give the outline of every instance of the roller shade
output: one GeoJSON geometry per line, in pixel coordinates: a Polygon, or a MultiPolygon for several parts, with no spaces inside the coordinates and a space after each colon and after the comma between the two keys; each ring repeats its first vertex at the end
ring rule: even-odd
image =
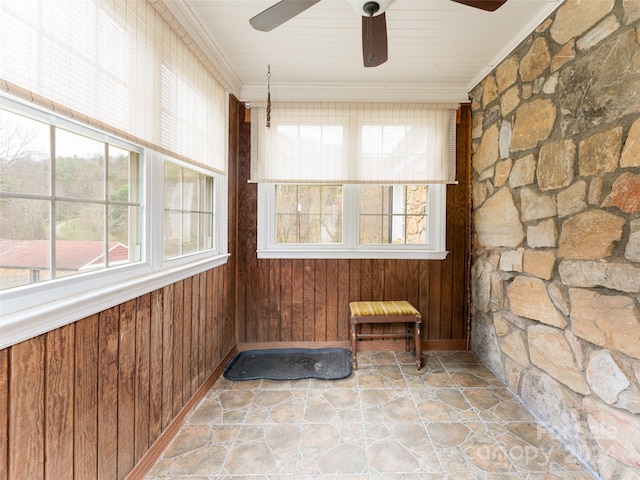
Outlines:
{"type": "Polygon", "coordinates": [[[33,102],[79,121],[137,142],[173,156],[223,173],[226,169],[226,91],[183,29],[179,36],[175,22],[169,24],[165,5],[159,0],[19,0],[0,0],[0,90],[33,102]]]}
{"type": "Polygon", "coordinates": [[[297,103],[277,102],[272,105],[270,113],[270,127],[266,126],[266,109],[264,104],[251,104],[252,140],[252,181],[270,183],[375,183],[382,184],[455,183],[455,140],[457,104],[379,103],[297,103]]]}

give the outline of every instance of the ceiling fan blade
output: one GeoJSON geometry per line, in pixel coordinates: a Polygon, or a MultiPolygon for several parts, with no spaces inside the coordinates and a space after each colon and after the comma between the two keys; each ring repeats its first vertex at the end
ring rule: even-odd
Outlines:
{"type": "Polygon", "coordinates": [[[270,31],[296,16],[320,1],[321,0],[282,0],[251,18],[249,22],[254,29],[265,32],[270,31]]]}
{"type": "Polygon", "coordinates": [[[451,0],[457,3],[472,7],[491,12],[496,10],[506,3],[507,0],[451,0]]]}
{"type": "Polygon", "coordinates": [[[362,16],[362,42],[364,67],[375,67],[387,61],[388,57],[388,47],[387,38],[386,19],[385,12],[375,16],[362,16]]]}

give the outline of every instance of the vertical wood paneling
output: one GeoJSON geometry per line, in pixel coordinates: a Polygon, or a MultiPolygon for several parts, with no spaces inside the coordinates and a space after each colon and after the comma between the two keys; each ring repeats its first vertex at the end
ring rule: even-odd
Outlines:
{"type": "Polygon", "coordinates": [[[330,341],[334,341],[338,340],[338,330],[339,326],[338,317],[338,261],[328,261],[325,263],[326,267],[326,340],[330,341]]]}
{"type": "Polygon", "coordinates": [[[281,341],[288,342],[292,341],[293,337],[292,330],[292,296],[293,284],[292,279],[293,259],[285,259],[281,261],[280,280],[280,299],[281,321],[281,333],[280,337],[281,341]]]}
{"type": "Polygon", "coordinates": [[[349,261],[349,268],[350,274],[349,278],[350,282],[349,289],[349,301],[367,300],[366,296],[363,296],[361,292],[362,270],[362,260],[358,259],[354,259],[349,261]]]}
{"type": "Polygon", "coordinates": [[[385,282],[385,265],[387,261],[383,259],[372,259],[371,262],[371,287],[372,291],[371,296],[371,300],[384,300],[385,282]]]}
{"type": "Polygon", "coordinates": [[[419,282],[415,280],[419,278],[420,261],[407,261],[407,269],[406,273],[407,277],[407,287],[405,296],[406,300],[413,304],[415,306],[419,305],[420,291],[421,290],[419,282]]]}
{"type": "MultiPolygon", "coordinates": [[[[219,312],[226,303],[222,297],[225,270],[198,275],[200,285],[210,289],[193,292],[190,281],[166,287],[0,351],[0,480],[27,479],[77,479],[124,479],[176,415],[172,409],[181,408],[190,397],[191,373],[183,348],[203,331],[210,337],[203,350],[210,365],[196,365],[193,376],[207,378],[218,366],[213,357],[223,351],[221,344],[233,345],[232,329],[225,330],[231,338],[221,338],[222,329],[214,325],[220,318],[219,312]],[[175,336],[176,329],[186,329],[187,323],[174,317],[181,312],[180,301],[192,305],[192,294],[199,299],[204,294],[209,298],[196,302],[200,306],[196,334],[175,336]],[[166,401],[180,396],[183,400],[166,401]],[[206,315],[209,307],[213,315],[206,315]],[[179,377],[172,375],[179,370],[179,377]]],[[[202,385],[196,382],[194,392],[202,385]]]]}
{"type": "Polygon", "coordinates": [[[98,445],[97,441],[98,431],[98,341],[99,317],[97,314],[75,323],[75,398],[74,421],[74,445],[75,449],[74,464],[74,479],[79,480],[91,478],[96,478],[98,467],[98,445]]]}
{"type": "Polygon", "coordinates": [[[173,349],[173,312],[174,300],[173,296],[174,292],[174,284],[163,287],[162,332],[162,370],[162,406],[161,413],[163,431],[168,426],[173,416],[173,370],[174,366],[173,349]]]}
{"type": "Polygon", "coordinates": [[[210,371],[213,366],[214,352],[214,340],[215,328],[212,321],[215,317],[214,294],[214,276],[213,271],[207,271],[207,306],[205,313],[207,325],[206,327],[207,339],[206,372],[210,371]]]}
{"type": "Polygon", "coordinates": [[[8,471],[10,479],[23,479],[36,480],[44,478],[45,446],[44,424],[45,420],[45,337],[42,335],[27,342],[23,342],[12,347],[10,353],[11,374],[9,390],[11,395],[9,403],[9,429],[10,433],[9,448],[9,462],[8,471]]]}
{"type": "Polygon", "coordinates": [[[187,401],[195,392],[196,381],[194,373],[195,369],[192,363],[192,354],[191,350],[192,346],[192,306],[191,302],[192,290],[192,279],[188,278],[183,281],[183,350],[183,358],[182,362],[183,368],[182,376],[183,388],[187,401]]]}
{"type": "Polygon", "coordinates": [[[314,317],[315,307],[315,294],[314,290],[315,284],[315,280],[314,261],[310,259],[304,259],[303,262],[304,267],[303,274],[303,341],[314,341],[315,327],[314,317]]]}
{"type": "Polygon", "coordinates": [[[54,441],[45,441],[45,478],[73,479],[74,439],[73,415],[75,391],[74,362],[75,339],[74,325],[68,325],[46,334],[46,362],[47,368],[45,392],[46,404],[45,439],[57,439],[54,441]]]}
{"type": "Polygon", "coordinates": [[[192,333],[191,354],[193,386],[199,385],[200,361],[199,363],[200,345],[201,340],[200,335],[200,283],[200,276],[196,274],[192,279],[191,316],[192,314],[192,333]]]}
{"type": "Polygon", "coordinates": [[[211,343],[211,358],[209,364],[212,367],[217,364],[222,358],[220,346],[220,338],[219,336],[221,319],[219,314],[220,310],[220,306],[219,297],[214,293],[225,290],[221,282],[221,278],[218,271],[210,271],[209,274],[211,276],[210,289],[208,291],[208,295],[210,303],[209,310],[209,335],[211,343]]]}
{"type": "Polygon", "coordinates": [[[280,320],[281,316],[280,293],[280,260],[271,260],[265,263],[269,265],[268,276],[268,283],[267,298],[269,305],[266,314],[268,329],[268,335],[269,341],[280,341],[281,337],[281,325],[280,320]]]}
{"type": "Polygon", "coordinates": [[[174,302],[173,316],[172,320],[173,326],[173,378],[172,382],[173,388],[173,399],[172,418],[178,413],[184,404],[183,391],[183,335],[184,327],[183,308],[184,300],[183,293],[184,289],[183,280],[174,284],[174,290],[173,294],[174,302]]]}
{"type": "Polygon", "coordinates": [[[150,321],[151,315],[151,294],[147,294],[137,299],[136,316],[136,342],[135,387],[134,432],[134,463],[138,462],[149,448],[149,420],[150,388],[150,349],[151,327],[150,321]]]}
{"type": "Polygon", "coordinates": [[[296,259],[297,260],[292,260],[292,279],[291,283],[292,289],[292,305],[291,309],[292,323],[292,341],[302,341],[304,338],[304,291],[302,287],[304,282],[304,261],[296,259]]]}
{"type": "Polygon", "coordinates": [[[117,457],[117,477],[122,480],[134,466],[135,448],[135,390],[136,342],[136,301],[135,299],[120,305],[119,328],[118,366],[117,402],[118,428],[117,457]]]}
{"type": "Polygon", "coordinates": [[[119,307],[114,307],[99,313],[98,345],[98,440],[98,479],[111,480],[117,477],[117,445],[118,439],[117,435],[118,419],[118,379],[119,307]]]}
{"type": "Polygon", "coordinates": [[[441,284],[442,266],[442,262],[429,262],[429,294],[427,310],[429,319],[428,334],[428,338],[447,338],[447,330],[448,319],[441,319],[440,310],[442,298],[441,284]]]}
{"type": "Polygon", "coordinates": [[[206,272],[204,272],[199,275],[199,296],[201,300],[199,306],[198,314],[199,318],[198,334],[199,336],[198,363],[198,384],[201,384],[205,380],[207,372],[209,371],[206,362],[206,343],[207,321],[206,301],[207,289],[207,281],[206,272]]]}
{"type": "Polygon", "coordinates": [[[162,431],[162,423],[163,361],[163,290],[157,290],[151,293],[151,315],[150,338],[150,354],[149,358],[150,372],[149,401],[149,443],[153,444],[162,431]]]}
{"type": "Polygon", "coordinates": [[[327,341],[327,298],[326,294],[327,286],[327,277],[326,266],[327,260],[323,259],[317,259],[312,262],[314,269],[314,283],[313,285],[314,299],[313,319],[314,327],[313,341],[327,341]]]}
{"type": "Polygon", "coordinates": [[[349,336],[348,306],[349,300],[349,286],[350,282],[349,271],[349,260],[341,259],[337,261],[338,269],[338,279],[336,283],[338,291],[337,304],[337,319],[338,323],[337,330],[337,340],[343,341],[348,340],[349,336]]]}
{"type": "Polygon", "coordinates": [[[0,351],[0,480],[8,480],[8,463],[9,459],[8,454],[9,434],[8,430],[9,426],[8,412],[9,406],[9,380],[10,376],[9,359],[9,349],[4,349],[0,351]]]}
{"type": "MultiPolygon", "coordinates": [[[[459,233],[448,237],[452,240],[453,266],[457,278],[460,272],[464,272],[464,284],[470,287],[471,225],[471,161],[471,109],[468,105],[461,108],[461,119],[457,132],[457,144],[458,158],[468,160],[457,162],[457,173],[458,185],[450,187],[452,198],[448,203],[453,206],[453,218],[448,218],[448,223],[452,226],[452,230],[459,233]]],[[[453,307],[453,318],[459,318],[464,320],[453,324],[453,338],[463,338],[468,336],[469,306],[469,289],[454,289],[452,297],[453,307]]]]}
{"type": "Polygon", "coordinates": [[[363,300],[369,300],[373,299],[373,259],[362,259],[361,262],[361,272],[360,291],[360,295],[363,300]]]}

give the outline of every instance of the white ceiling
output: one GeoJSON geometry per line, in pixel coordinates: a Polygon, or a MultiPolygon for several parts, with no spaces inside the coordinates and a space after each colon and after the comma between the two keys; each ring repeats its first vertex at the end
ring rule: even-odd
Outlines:
{"type": "Polygon", "coordinates": [[[343,0],[324,0],[270,32],[255,31],[248,20],[273,4],[278,0],[164,0],[169,9],[206,54],[226,80],[231,91],[242,101],[266,100],[268,64],[271,68],[271,94],[273,100],[390,101],[417,101],[468,102],[468,92],[564,0],[511,0],[494,12],[487,12],[455,3],[449,0],[398,0],[386,11],[389,60],[378,67],[368,68],[363,67],[361,44],[361,16],[343,0]]]}

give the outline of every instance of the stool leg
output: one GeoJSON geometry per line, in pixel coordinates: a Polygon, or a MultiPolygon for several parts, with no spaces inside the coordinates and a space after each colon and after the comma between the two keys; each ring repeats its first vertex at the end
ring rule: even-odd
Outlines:
{"type": "Polygon", "coordinates": [[[421,343],[421,321],[415,321],[414,336],[416,354],[416,358],[417,370],[420,370],[422,366],[421,355],[422,346],[421,343]]]}
{"type": "Polygon", "coordinates": [[[351,347],[352,361],[354,370],[357,370],[357,357],[356,359],[357,353],[356,351],[357,347],[357,334],[356,332],[357,324],[353,322],[351,324],[351,347]]]}
{"type": "Polygon", "coordinates": [[[406,337],[405,335],[406,345],[406,352],[410,352],[410,341],[411,327],[410,323],[406,323],[405,325],[406,331],[405,330],[406,337]]]}

